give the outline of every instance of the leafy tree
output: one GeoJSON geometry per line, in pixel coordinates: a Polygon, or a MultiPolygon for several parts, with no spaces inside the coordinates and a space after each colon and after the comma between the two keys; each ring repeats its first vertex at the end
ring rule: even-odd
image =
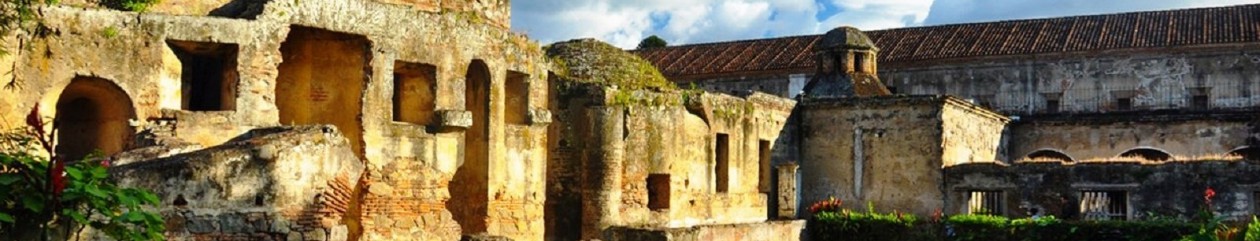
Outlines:
{"type": "Polygon", "coordinates": [[[639,44],[637,48],[640,49],[659,48],[668,46],[668,43],[664,40],[656,35],[652,35],[642,40],[639,44]]]}
{"type": "Polygon", "coordinates": [[[38,114],[38,104],[26,118],[27,128],[0,134],[0,213],[0,236],[23,240],[41,240],[68,239],[79,236],[84,227],[90,227],[112,238],[120,240],[163,240],[164,222],[159,214],[145,210],[159,204],[159,198],[148,191],[118,187],[108,175],[109,160],[98,155],[91,155],[83,160],[67,160],[54,152],[56,128],[48,133],[47,123],[38,114]]]}

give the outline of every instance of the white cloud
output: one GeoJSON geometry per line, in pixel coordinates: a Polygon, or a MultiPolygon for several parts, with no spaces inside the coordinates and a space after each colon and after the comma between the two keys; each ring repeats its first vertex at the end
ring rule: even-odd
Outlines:
{"type": "Polygon", "coordinates": [[[835,26],[852,26],[866,30],[884,29],[920,25],[927,17],[934,1],[928,0],[833,0],[832,4],[841,8],[838,14],[833,15],[823,20],[821,26],[827,27],[819,30],[823,32],[835,26]]]}
{"type": "Polygon", "coordinates": [[[644,37],[655,34],[675,44],[758,38],[773,36],[814,33],[817,25],[814,17],[821,8],[812,0],[646,0],[640,1],[618,0],[568,1],[562,0],[513,1],[513,29],[524,32],[534,38],[546,43],[576,38],[597,38],[624,48],[633,48],[644,37]]]}
{"type": "Polygon", "coordinates": [[[838,26],[846,25],[870,30],[912,26],[1107,13],[1255,3],[1259,0],[967,0],[623,0],[517,0],[513,2],[513,28],[545,43],[581,38],[596,38],[624,48],[634,48],[641,39],[650,35],[659,35],[672,45],[821,33],[838,26]]]}

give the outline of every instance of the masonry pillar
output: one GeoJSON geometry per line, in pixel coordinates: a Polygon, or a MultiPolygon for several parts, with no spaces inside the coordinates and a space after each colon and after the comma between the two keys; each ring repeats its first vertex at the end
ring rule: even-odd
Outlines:
{"type": "Polygon", "coordinates": [[[582,173],[583,207],[582,212],[583,218],[582,239],[599,239],[604,229],[617,223],[619,219],[619,203],[621,199],[621,174],[625,146],[624,139],[624,110],[619,107],[605,107],[603,108],[594,108],[588,113],[596,130],[586,134],[595,142],[587,142],[590,150],[584,160],[583,167],[586,171],[582,173]]]}
{"type": "Polygon", "coordinates": [[[778,184],[778,218],[792,219],[796,218],[798,213],[799,199],[797,171],[799,167],[796,163],[785,163],[777,166],[778,184]]]}

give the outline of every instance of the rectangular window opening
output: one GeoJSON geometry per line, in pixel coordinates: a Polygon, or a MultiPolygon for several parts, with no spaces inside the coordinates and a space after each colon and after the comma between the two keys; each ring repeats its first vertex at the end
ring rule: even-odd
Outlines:
{"type": "Polygon", "coordinates": [[[729,173],[729,134],[718,133],[716,137],[715,159],[715,174],[716,192],[724,193],[729,190],[729,179],[728,181],[729,173]]]}
{"type": "Polygon", "coordinates": [[[1209,97],[1206,95],[1194,95],[1192,98],[1192,107],[1198,110],[1206,110],[1211,108],[1209,100],[1209,97]]]}
{"type": "Polygon", "coordinates": [[[1000,191],[969,191],[967,196],[968,200],[968,206],[967,213],[971,214],[988,215],[992,215],[999,216],[1004,215],[1005,206],[1003,200],[1003,193],[1000,191]]]}
{"type": "Polygon", "coordinates": [[[1080,199],[1080,208],[1083,220],[1126,220],[1128,215],[1128,206],[1127,193],[1124,191],[1082,191],[1080,199]]]}
{"type": "Polygon", "coordinates": [[[237,93],[237,84],[239,75],[237,69],[237,59],[239,48],[237,44],[230,44],[206,42],[167,40],[167,45],[180,63],[181,95],[181,109],[192,111],[224,111],[235,110],[235,105],[237,93]]]}
{"type": "Polygon", "coordinates": [[[866,54],[864,53],[854,53],[853,62],[853,66],[854,72],[858,72],[860,73],[865,72],[864,66],[866,61],[866,54]]]}
{"type": "Polygon", "coordinates": [[[759,140],[758,150],[759,176],[759,190],[764,193],[768,193],[772,190],[771,175],[772,175],[771,171],[771,142],[767,140],[759,140]]]}
{"type": "Polygon", "coordinates": [[[1049,113],[1058,113],[1060,109],[1060,101],[1058,100],[1047,100],[1046,103],[1046,112],[1049,113]]]}
{"type": "Polygon", "coordinates": [[[670,174],[649,174],[647,179],[648,197],[648,205],[649,209],[656,211],[668,209],[670,208],[670,174]]]}
{"type": "Polygon", "coordinates": [[[435,105],[436,66],[431,65],[398,61],[394,64],[394,84],[393,107],[394,121],[410,123],[420,125],[427,125],[432,122],[435,105]]]}
{"type": "Polygon", "coordinates": [[[1133,106],[1132,105],[1132,99],[1130,98],[1118,98],[1117,101],[1117,110],[1132,110],[1133,106]]]}
{"type": "Polygon", "coordinates": [[[527,117],[529,109],[529,94],[530,90],[528,80],[529,75],[523,73],[512,71],[508,71],[505,87],[506,91],[505,106],[505,121],[509,124],[527,124],[527,117]]]}

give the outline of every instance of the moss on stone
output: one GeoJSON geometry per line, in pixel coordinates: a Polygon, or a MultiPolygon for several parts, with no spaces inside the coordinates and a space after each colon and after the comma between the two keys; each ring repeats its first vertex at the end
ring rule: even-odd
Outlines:
{"type": "Polygon", "coordinates": [[[612,45],[593,39],[579,39],[556,43],[546,47],[546,54],[552,63],[554,73],[558,74],[560,80],[587,83],[597,83],[615,85],[622,89],[634,90],[641,89],[677,89],[676,85],[665,78],[651,63],[612,45]]]}

